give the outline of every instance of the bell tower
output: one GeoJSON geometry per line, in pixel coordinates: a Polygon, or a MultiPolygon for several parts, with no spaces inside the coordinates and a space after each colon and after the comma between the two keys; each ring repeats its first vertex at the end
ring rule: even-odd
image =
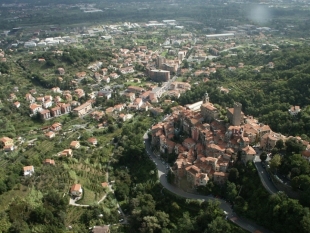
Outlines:
{"type": "Polygon", "coordinates": [[[241,122],[241,112],[242,104],[237,102],[235,102],[234,105],[234,109],[232,123],[233,126],[240,126],[241,122]]]}
{"type": "Polygon", "coordinates": [[[205,103],[209,103],[209,97],[207,91],[204,95],[203,100],[204,105],[205,103]]]}

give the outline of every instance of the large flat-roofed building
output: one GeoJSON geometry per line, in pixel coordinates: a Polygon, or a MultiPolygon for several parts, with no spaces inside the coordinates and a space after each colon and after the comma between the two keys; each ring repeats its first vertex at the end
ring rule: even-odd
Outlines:
{"type": "Polygon", "coordinates": [[[176,23],[176,20],[162,20],[163,23],[176,23]]]}
{"type": "Polygon", "coordinates": [[[164,70],[150,70],[149,73],[150,78],[154,81],[159,82],[165,82],[169,80],[170,80],[170,71],[164,70]]]}
{"type": "Polygon", "coordinates": [[[222,34],[212,34],[206,35],[207,40],[208,39],[217,38],[222,38],[226,37],[226,38],[230,37],[229,38],[235,37],[235,33],[224,33],[222,34]]]}

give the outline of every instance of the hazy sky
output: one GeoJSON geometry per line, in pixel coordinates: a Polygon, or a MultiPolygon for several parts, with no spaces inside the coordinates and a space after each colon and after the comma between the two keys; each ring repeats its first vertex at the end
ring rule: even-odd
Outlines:
{"type": "Polygon", "coordinates": [[[248,14],[247,16],[248,18],[256,23],[265,23],[269,21],[272,17],[272,13],[270,9],[266,6],[260,5],[252,5],[248,10],[248,14]]]}

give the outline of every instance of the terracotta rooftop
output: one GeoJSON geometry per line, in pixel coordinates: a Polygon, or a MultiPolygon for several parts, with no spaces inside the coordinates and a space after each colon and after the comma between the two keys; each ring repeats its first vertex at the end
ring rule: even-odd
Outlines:
{"type": "Polygon", "coordinates": [[[79,191],[81,188],[81,184],[76,184],[72,185],[70,190],[71,192],[74,191],[79,191]]]}

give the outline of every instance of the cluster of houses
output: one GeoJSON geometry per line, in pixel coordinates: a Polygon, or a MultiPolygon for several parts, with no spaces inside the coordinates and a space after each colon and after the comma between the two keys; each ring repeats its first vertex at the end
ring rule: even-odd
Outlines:
{"type": "MultiPolygon", "coordinates": [[[[233,108],[227,108],[227,116],[229,124],[219,120],[219,111],[209,100],[208,94],[206,93],[203,100],[185,107],[179,106],[173,107],[173,113],[162,122],[152,126],[151,132],[152,136],[152,145],[159,147],[160,153],[176,153],[178,156],[172,168],[172,171],[176,177],[175,181],[177,185],[180,185],[182,179],[186,179],[190,184],[193,189],[195,186],[206,185],[211,178],[216,183],[221,184],[225,183],[228,177],[228,172],[229,166],[235,162],[238,156],[245,163],[253,160],[256,154],[255,150],[251,145],[258,145],[264,150],[270,151],[275,146],[277,141],[281,139],[285,142],[289,137],[273,132],[268,125],[264,125],[251,116],[245,116],[241,109],[242,105],[239,103],[235,103],[233,108]]],[[[303,141],[307,148],[302,154],[306,159],[310,159],[310,146],[309,142],[303,141]]],[[[302,139],[297,137],[298,141],[302,139]]]]}
{"type": "MultiPolygon", "coordinates": [[[[68,157],[73,157],[73,150],[78,149],[82,146],[81,145],[79,141],[72,141],[70,144],[70,148],[65,149],[58,153],[57,152],[57,156],[68,157]]],[[[87,141],[90,145],[95,146],[99,143],[98,142],[96,138],[94,137],[90,137],[92,138],[87,139],[87,141]]]]}
{"type": "Polygon", "coordinates": [[[0,50],[0,61],[2,62],[6,62],[5,52],[1,49],[0,50]]]}
{"type": "MultiPolygon", "coordinates": [[[[67,114],[73,111],[75,113],[79,116],[84,115],[89,112],[92,108],[92,100],[88,100],[83,104],[77,101],[73,101],[73,99],[71,91],[61,91],[58,86],[51,89],[53,93],[61,93],[62,95],[58,95],[54,97],[51,95],[39,96],[35,98],[31,93],[27,93],[25,97],[26,101],[30,103],[29,107],[31,112],[31,116],[39,114],[42,119],[46,120],[63,115],[63,114],[67,114]]],[[[74,94],[79,100],[86,95],[83,89],[74,89],[74,94]]]]}
{"type": "MultiPolygon", "coordinates": [[[[31,166],[27,166],[23,167],[23,175],[26,176],[32,176],[34,174],[35,170],[34,171],[34,166],[30,165],[31,166]]],[[[51,165],[55,166],[55,161],[52,159],[45,159],[43,162],[43,164],[47,165],[51,165]]]]}
{"type": "MultiPolygon", "coordinates": [[[[80,116],[85,114],[92,109],[92,104],[93,100],[91,99],[85,103],[81,105],[80,102],[72,100],[75,96],[78,100],[85,96],[84,90],[79,88],[72,93],[68,90],[62,92],[59,87],[55,87],[50,90],[55,95],[43,95],[41,94],[36,97],[33,96],[38,93],[34,89],[25,95],[25,101],[29,103],[30,116],[35,116],[33,115],[39,114],[42,119],[46,120],[66,114],[73,112],[80,116]]],[[[8,100],[14,102],[14,106],[18,108],[21,106],[20,102],[14,100],[18,99],[15,93],[11,93],[8,100]]]]}

